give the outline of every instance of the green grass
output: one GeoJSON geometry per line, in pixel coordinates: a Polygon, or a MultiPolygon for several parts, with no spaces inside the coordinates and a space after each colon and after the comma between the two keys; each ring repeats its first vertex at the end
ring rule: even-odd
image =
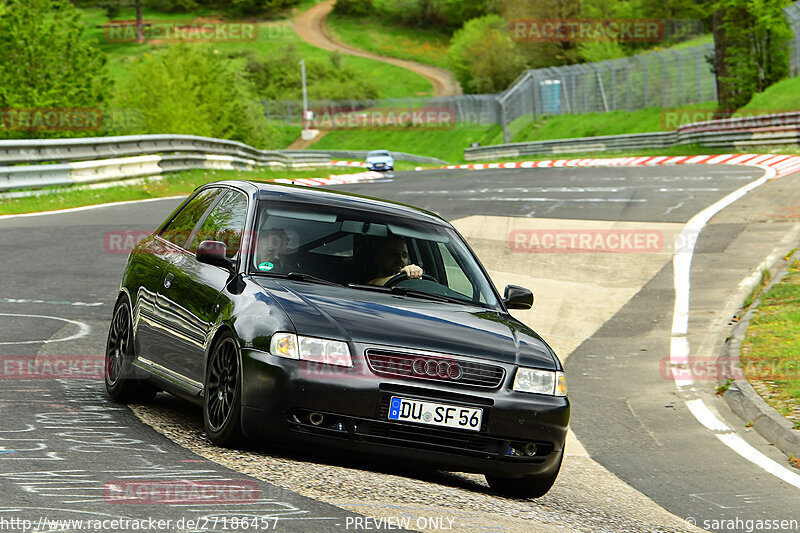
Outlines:
{"type": "MultiPolygon", "coordinates": [[[[664,50],[667,50],[671,49],[676,50],[696,46],[704,44],[713,44],[713,35],[710,33],[706,33],[708,34],[701,35],[688,40],[673,44],[664,50]]],[[[660,50],[660,47],[655,47],[654,50],[660,50]]]]}
{"type": "Polygon", "coordinates": [[[743,342],[741,359],[745,376],[751,381],[760,383],[756,390],[761,391],[767,402],[793,421],[797,428],[800,421],[800,261],[794,259],[788,266],[787,274],[783,279],[761,295],[761,303],[750,324],[743,342]]]}
{"type": "Polygon", "coordinates": [[[800,110],[800,76],[783,80],[771,86],[761,93],[756,94],[747,105],[740,109],[740,111],[750,111],[758,113],[759,111],[772,112],[788,112],[800,110]]]}
{"type": "Polygon", "coordinates": [[[715,102],[705,103],[682,107],[678,110],[672,109],[652,108],[630,111],[612,111],[604,113],[591,113],[575,115],[568,114],[545,117],[533,122],[531,116],[521,117],[508,126],[512,136],[512,142],[520,142],[542,140],[571,138],[632,133],[642,133],[674,130],[675,120],[691,116],[692,110],[713,110],[716,106],[715,102]]]}
{"type": "MultiPolygon", "coordinates": [[[[125,84],[129,78],[128,72],[131,64],[141,55],[151,53],[163,46],[170,46],[170,44],[161,44],[109,42],[102,27],[108,20],[104,10],[95,8],[82,9],[82,20],[88,27],[83,38],[97,41],[98,46],[108,55],[108,71],[116,84],[125,84]]],[[[382,98],[396,98],[420,95],[433,95],[433,88],[430,82],[421,76],[402,68],[372,60],[350,56],[341,56],[342,67],[349,67],[365,78],[376,80],[380,87],[382,98]]],[[[309,45],[302,41],[293,30],[291,21],[258,22],[258,37],[253,41],[227,42],[213,42],[214,49],[221,53],[250,50],[263,57],[267,57],[284,47],[294,45],[304,59],[318,58],[329,59],[332,53],[309,45]]],[[[192,20],[197,16],[215,16],[214,12],[199,12],[188,14],[165,13],[154,10],[145,10],[144,18],[158,21],[177,20],[183,21],[192,20]]],[[[122,11],[118,19],[130,19],[133,14],[122,11]]]]}
{"type": "Polygon", "coordinates": [[[422,63],[447,68],[446,56],[450,37],[448,33],[435,29],[413,28],[387,21],[384,17],[372,16],[356,18],[335,13],[329,15],[327,23],[332,35],[342,42],[354,47],[384,56],[416,61],[422,63]]]}
{"type": "Polygon", "coordinates": [[[331,131],[311,146],[311,150],[337,150],[341,149],[360,150],[385,149],[439,158],[451,162],[463,160],[463,150],[473,142],[485,144],[496,136],[500,126],[459,125],[453,129],[432,131],[416,130],[401,131],[375,130],[331,131]]]}
{"type": "MultiPolygon", "coordinates": [[[[439,158],[450,163],[465,163],[464,150],[473,142],[480,142],[481,147],[499,143],[502,138],[502,132],[499,126],[460,126],[448,131],[417,131],[399,132],[374,130],[370,131],[331,131],[308,149],[313,150],[357,150],[386,149],[439,158]]],[[[641,156],[673,156],[714,155],[724,153],[737,153],[727,150],[689,145],[658,149],[642,150],[582,152],[551,154],[534,154],[515,157],[504,157],[495,161],[519,161],[582,158],[630,157],[641,156]]],[[[758,153],[774,153],[800,155],[800,148],[792,145],[758,149],[758,153]]],[[[742,153],[750,153],[754,150],[742,150],[742,153]]],[[[468,162],[490,162],[494,160],[468,162]]]]}
{"type": "Polygon", "coordinates": [[[770,271],[766,268],[762,268],[761,273],[759,284],[754,287],[749,294],[745,299],[743,304],[743,308],[745,309],[749,308],[756,299],[761,292],[769,283],[771,279],[772,275],[770,271]]]}
{"type": "Polygon", "coordinates": [[[43,191],[41,195],[16,199],[0,198],[0,215],[47,211],[107,203],[186,195],[200,185],[214,181],[230,179],[259,180],[314,178],[323,178],[335,174],[359,173],[362,169],[344,168],[331,168],[307,170],[275,170],[262,168],[251,171],[197,169],[167,174],[135,184],[126,184],[104,188],[54,188],[43,191]],[[60,192],[53,193],[54,189],[60,192]]]}

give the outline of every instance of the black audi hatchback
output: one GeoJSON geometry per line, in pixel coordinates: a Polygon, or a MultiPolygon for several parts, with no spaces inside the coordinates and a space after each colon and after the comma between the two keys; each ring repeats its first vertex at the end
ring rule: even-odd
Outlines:
{"type": "Polygon", "coordinates": [[[405,205],[338,192],[269,183],[226,181],[201,186],[131,253],[122,281],[107,342],[106,387],[111,397],[121,402],[150,400],[161,389],[200,404],[210,440],[229,447],[244,437],[266,444],[306,443],[322,448],[393,457],[427,468],[483,473],[494,490],[529,498],[544,495],[554,483],[561,465],[570,411],[562,365],[550,347],[530,328],[512,317],[507,310],[530,308],[534,296],[526,289],[509,285],[501,298],[474,253],[451,225],[434,214],[405,205]]]}

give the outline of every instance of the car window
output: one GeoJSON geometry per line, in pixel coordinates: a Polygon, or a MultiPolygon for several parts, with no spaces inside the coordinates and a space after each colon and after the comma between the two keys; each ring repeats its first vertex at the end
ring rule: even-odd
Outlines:
{"type": "Polygon", "coordinates": [[[403,281],[398,284],[415,291],[486,307],[495,307],[499,305],[491,284],[462,239],[452,228],[434,223],[346,208],[306,204],[284,204],[260,201],[257,220],[258,236],[257,252],[250,267],[250,273],[270,275],[292,272],[309,274],[338,284],[360,286],[387,275],[382,270],[401,266],[385,261],[387,244],[402,242],[407,251],[407,261],[421,266],[429,278],[403,281]]]}
{"type": "Polygon", "coordinates": [[[186,204],[167,226],[161,231],[160,236],[166,240],[180,247],[185,247],[188,239],[191,235],[198,223],[220,193],[222,189],[216,187],[204,190],[186,204]]]}
{"type": "Polygon", "coordinates": [[[240,249],[242,236],[244,229],[247,210],[247,201],[245,195],[236,191],[229,191],[217,204],[208,215],[193,238],[189,248],[189,252],[196,253],[200,243],[206,240],[220,241],[226,244],[228,259],[236,256],[240,249]]]}
{"type": "Polygon", "coordinates": [[[473,287],[468,278],[444,243],[438,243],[439,251],[446,270],[447,286],[451,289],[463,295],[471,297],[473,293],[473,287]]]}
{"type": "Polygon", "coordinates": [[[353,235],[345,235],[329,242],[324,242],[319,246],[309,250],[309,253],[316,254],[343,257],[352,257],[354,250],[354,239],[353,235]]]}

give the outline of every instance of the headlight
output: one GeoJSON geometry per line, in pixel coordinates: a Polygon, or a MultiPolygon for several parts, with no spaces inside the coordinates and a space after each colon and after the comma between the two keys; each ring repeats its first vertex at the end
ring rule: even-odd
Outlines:
{"type": "Polygon", "coordinates": [[[535,369],[522,368],[518,368],[515,377],[513,385],[513,390],[523,392],[552,395],[555,396],[567,396],[565,374],[562,372],[558,372],[535,369]]]}
{"type": "Polygon", "coordinates": [[[299,336],[289,333],[277,333],[272,336],[270,347],[270,353],[275,356],[346,367],[353,366],[348,346],[346,342],[309,337],[299,336]]]}

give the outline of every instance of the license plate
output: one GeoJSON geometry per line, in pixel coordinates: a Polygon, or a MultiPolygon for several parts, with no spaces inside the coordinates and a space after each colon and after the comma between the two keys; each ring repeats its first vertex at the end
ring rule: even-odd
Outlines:
{"type": "Polygon", "coordinates": [[[482,409],[449,405],[432,402],[415,400],[398,397],[392,397],[388,417],[391,420],[409,422],[476,431],[480,430],[482,419],[482,409]]]}

